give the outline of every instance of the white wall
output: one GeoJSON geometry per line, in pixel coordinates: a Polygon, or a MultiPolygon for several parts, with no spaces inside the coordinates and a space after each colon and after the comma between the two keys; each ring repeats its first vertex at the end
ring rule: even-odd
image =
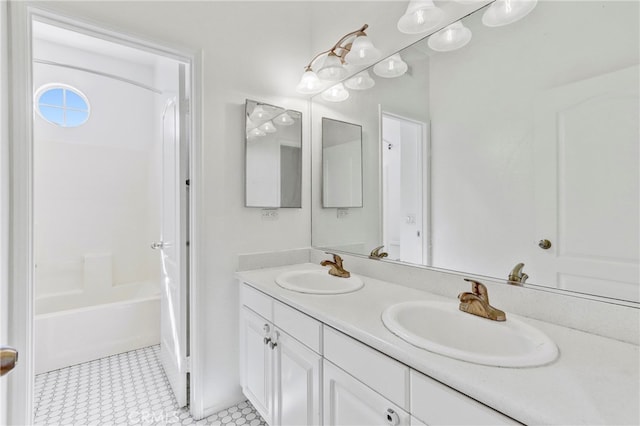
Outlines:
{"type": "Polygon", "coordinates": [[[307,3],[279,2],[83,2],[54,3],[46,2],[47,7],[56,7],[72,16],[83,18],[161,43],[203,51],[203,158],[198,159],[204,166],[205,221],[201,236],[204,240],[205,274],[198,283],[201,316],[198,322],[204,334],[194,337],[200,340],[202,351],[198,354],[204,364],[204,375],[198,378],[204,385],[202,400],[195,404],[209,411],[226,407],[242,398],[239,385],[237,340],[238,326],[238,287],[234,277],[238,253],[274,250],[310,245],[309,178],[309,143],[307,133],[303,135],[303,209],[279,209],[279,220],[263,222],[259,209],[244,209],[244,130],[243,119],[245,98],[249,98],[303,112],[305,121],[308,113],[307,102],[296,97],[294,90],[303,67],[311,56],[308,33],[309,16],[307,3]]]}
{"type": "Polygon", "coordinates": [[[539,238],[535,230],[534,109],[535,94],[540,91],[616,70],[638,63],[638,2],[581,2],[579,10],[572,1],[560,2],[540,2],[534,11],[522,21],[500,28],[484,28],[474,16],[473,38],[468,46],[458,51],[432,55],[429,71],[433,170],[432,193],[433,265],[451,270],[470,271],[480,275],[498,276],[501,270],[506,278],[510,269],[518,262],[531,263],[539,238]],[[623,29],[635,28],[635,34],[623,29]]]}
{"type": "MultiPolygon", "coordinates": [[[[157,141],[153,132],[157,128],[161,112],[156,105],[157,94],[123,82],[86,72],[37,63],[34,67],[34,88],[51,83],[69,84],[87,95],[91,108],[91,115],[86,123],[76,128],[63,128],[47,122],[36,113],[34,117],[34,156],[36,296],[36,313],[39,313],[39,299],[49,296],[63,296],[67,302],[68,308],[111,301],[112,286],[149,281],[159,282],[159,264],[149,245],[157,235],[150,235],[149,222],[158,222],[159,211],[150,205],[150,187],[161,185],[149,180],[152,161],[150,153],[157,141]]],[[[34,43],[34,57],[91,68],[97,70],[118,70],[122,76],[133,75],[139,81],[149,84],[153,82],[154,71],[152,67],[134,64],[36,39],[34,43]]]]}

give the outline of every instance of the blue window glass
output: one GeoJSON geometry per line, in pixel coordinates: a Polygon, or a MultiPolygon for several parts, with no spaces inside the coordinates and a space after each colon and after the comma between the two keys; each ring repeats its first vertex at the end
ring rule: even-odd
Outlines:
{"type": "Polygon", "coordinates": [[[43,119],[53,124],[63,127],[77,127],[85,123],[89,117],[89,107],[87,98],[80,92],[70,86],[62,85],[48,85],[39,89],[37,93],[37,103],[36,107],[39,114],[43,119]]]}

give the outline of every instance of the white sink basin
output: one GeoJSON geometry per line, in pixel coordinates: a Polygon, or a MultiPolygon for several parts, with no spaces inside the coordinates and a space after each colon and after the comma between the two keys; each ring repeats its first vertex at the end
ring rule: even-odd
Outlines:
{"type": "Polygon", "coordinates": [[[301,271],[291,271],[280,274],[276,279],[276,283],[283,288],[302,293],[319,294],[339,294],[353,292],[358,290],[364,286],[364,284],[361,278],[352,274],[350,278],[341,278],[329,275],[328,270],[303,270],[301,271]]]}
{"type": "Polygon", "coordinates": [[[383,312],[382,321],[390,331],[409,343],[432,352],[460,360],[489,366],[510,367],[532,367],[546,364],[555,360],[558,355],[558,348],[544,333],[509,314],[504,322],[493,321],[460,311],[456,302],[411,301],[392,305],[383,312]]]}

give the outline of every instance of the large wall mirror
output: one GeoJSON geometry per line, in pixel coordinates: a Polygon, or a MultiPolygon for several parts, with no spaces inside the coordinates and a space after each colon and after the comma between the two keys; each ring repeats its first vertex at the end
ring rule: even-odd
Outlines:
{"type": "Polygon", "coordinates": [[[245,207],[274,208],[301,208],[302,164],[302,134],[301,113],[276,106],[247,100],[245,104],[245,120],[246,124],[245,141],[245,207]]]}
{"type": "Polygon", "coordinates": [[[507,280],[515,265],[524,262],[525,284],[559,289],[637,304],[640,300],[639,181],[639,75],[640,37],[638,25],[639,2],[608,1],[564,1],[540,2],[528,16],[507,26],[489,27],[481,22],[487,6],[460,20],[472,33],[471,41],[457,50],[444,51],[428,37],[394,55],[396,75],[384,75],[389,61],[374,66],[356,78],[373,80],[374,86],[360,91],[356,82],[345,81],[350,96],[342,102],[330,102],[317,95],[312,100],[313,213],[312,242],[315,247],[366,255],[375,247],[383,244],[391,260],[507,280]],[[362,124],[363,205],[344,216],[322,208],[319,195],[322,180],[320,127],[322,116],[362,124]]]}

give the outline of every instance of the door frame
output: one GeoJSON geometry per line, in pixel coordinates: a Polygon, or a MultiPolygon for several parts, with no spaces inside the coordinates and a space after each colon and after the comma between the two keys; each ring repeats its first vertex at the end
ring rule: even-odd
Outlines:
{"type": "Polygon", "coordinates": [[[8,137],[2,138],[0,152],[8,152],[8,170],[2,177],[8,177],[8,186],[1,197],[3,215],[8,215],[8,302],[9,308],[8,341],[1,343],[15,346],[20,352],[20,365],[7,378],[7,424],[31,424],[33,416],[33,312],[34,281],[33,260],[33,106],[31,24],[34,19],[110,41],[144,50],[190,64],[190,106],[189,205],[189,266],[189,312],[188,325],[190,332],[189,350],[190,380],[189,388],[191,413],[196,419],[204,416],[202,360],[199,341],[198,300],[199,296],[197,283],[203,274],[204,264],[201,260],[202,252],[203,211],[202,114],[202,51],[174,46],[167,42],[141,39],[121,31],[110,30],[106,25],[92,24],[50,8],[18,1],[7,1],[7,7],[9,60],[8,69],[8,137]]]}
{"type": "Polygon", "coordinates": [[[380,216],[379,233],[383,242],[385,225],[384,208],[385,201],[383,187],[384,183],[383,158],[384,145],[383,132],[383,117],[386,116],[396,119],[416,124],[421,127],[422,138],[421,145],[421,163],[422,167],[421,174],[422,196],[422,264],[426,266],[430,266],[432,261],[431,204],[431,149],[430,122],[423,121],[392,112],[379,104],[378,114],[379,130],[378,128],[379,139],[378,143],[379,155],[379,170],[380,206],[379,204],[380,216]]]}

